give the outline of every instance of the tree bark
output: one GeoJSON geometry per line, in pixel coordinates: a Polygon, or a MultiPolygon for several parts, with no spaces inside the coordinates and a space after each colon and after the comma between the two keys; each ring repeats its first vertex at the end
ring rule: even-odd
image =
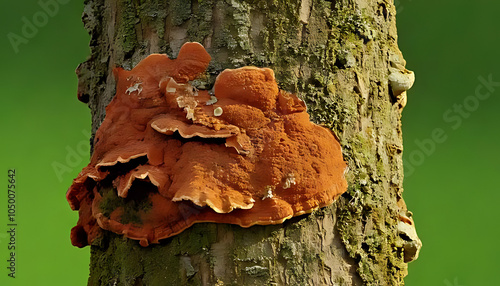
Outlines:
{"type": "Polygon", "coordinates": [[[78,67],[79,83],[79,96],[88,98],[92,116],[92,132],[96,131],[105,116],[105,107],[113,97],[115,85],[112,70],[116,65],[129,69],[151,53],[165,53],[173,59],[184,42],[197,41],[204,45],[212,57],[209,71],[211,78],[206,82],[196,83],[201,87],[210,88],[217,74],[224,69],[250,65],[273,68],[281,89],[295,93],[306,102],[312,120],[333,130],[339,137],[349,169],[346,175],[349,186],[348,191],[332,205],[309,214],[291,219],[280,225],[250,227],[246,229],[233,225],[207,223],[197,224],[178,235],[146,248],[142,247],[135,241],[107,232],[91,245],[91,256],[89,285],[402,285],[407,269],[409,238],[398,229],[401,213],[408,214],[402,198],[403,166],[402,160],[401,105],[393,95],[388,80],[390,63],[406,65],[397,45],[394,4],[388,0],[191,0],[86,0],[83,19],[91,38],[89,59],[78,67]]]}

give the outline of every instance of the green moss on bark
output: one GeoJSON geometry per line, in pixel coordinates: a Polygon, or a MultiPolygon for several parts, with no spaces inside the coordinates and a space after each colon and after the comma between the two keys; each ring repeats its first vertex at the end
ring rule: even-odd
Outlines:
{"type": "MultiPolygon", "coordinates": [[[[339,137],[349,169],[347,176],[349,190],[331,206],[275,226],[257,226],[247,229],[230,225],[198,224],[159,245],[142,248],[137,243],[109,233],[94,243],[92,249],[90,285],[187,285],[213,285],[221,281],[226,285],[372,285],[402,285],[407,266],[403,261],[402,246],[398,244],[396,227],[398,216],[397,202],[402,192],[402,172],[400,111],[391,101],[387,80],[389,58],[398,53],[395,30],[395,7],[383,0],[311,1],[310,14],[300,16],[302,1],[266,0],[195,0],[191,1],[121,0],[115,5],[105,0],[89,0],[86,25],[91,35],[91,57],[83,66],[93,74],[85,84],[93,114],[94,132],[103,118],[104,108],[114,94],[114,84],[109,70],[116,65],[130,68],[151,52],[163,52],[173,56],[181,41],[197,41],[204,44],[213,58],[205,85],[213,84],[216,75],[224,69],[250,65],[273,68],[281,88],[298,94],[306,103],[312,120],[332,129],[339,137]],[[113,23],[109,16],[116,12],[119,18],[113,23]],[[108,31],[116,31],[110,39],[108,31]]],[[[112,210],[118,198],[109,194],[105,201],[112,210]]],[[[134,206],[134,210],[139,210],[144,206],[134,206]]]]}

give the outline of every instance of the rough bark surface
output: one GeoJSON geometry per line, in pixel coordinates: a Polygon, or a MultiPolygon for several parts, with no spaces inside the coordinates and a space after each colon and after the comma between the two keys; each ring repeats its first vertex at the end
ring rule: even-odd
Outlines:
{"type": "Polygon", "coordinates": [[[165,53],[174,58],[185,41],[198,41],[206,47],[213,59],[209,69],[210,81],[195,83],[201,88],[210,88],[217,74],[224,69],[250,65],[273,68],[282,89],[296,93],[305,101],[313,121],[331,128],[340,138],[344,157],[350,169],[346,175],[349,190],[333,205],[275,226],[256,226],[246,229],[237,226],[210,223],[198,224],[174,237],[164,240],[162,244],[144,248],[135,241],[126,239],[109,232],[92,244],[89,285],[402,285],[407,271],[402,240],[397,231],[403,187],[401,111],[391,94],[388,79],[390,61],[405,64],[397,45],[394,4],[389,0],[192,0],[86,0],[83,17],[84,23],[91,36],[89,59],[79,67],[79,93],[88,98],[93,120],[92,129],[94,133],[104,118],[106,106],[114,95],[113,67],[120,66],[130,69],[150,53],[165,53]]]}

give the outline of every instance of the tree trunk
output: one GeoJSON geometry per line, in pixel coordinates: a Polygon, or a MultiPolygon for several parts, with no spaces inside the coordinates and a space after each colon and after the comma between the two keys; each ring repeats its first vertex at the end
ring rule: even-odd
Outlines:
{"type": "Polygon", "coordinates": [[[402,199],[403,166],[402,159],[401,109],[404,104],[392,93],[389,81],[390,64],[406,65],[397,45],[394,4],[388,0],[191,0],[86,0],[83,17],[84,23],[91,36],[91,56],[78,68],[80,97],[89,99],[93,134],[104,118],[106,106],[114,95],[115,83],[112,70],[116,65],[129,69],[151,53],[165,53],[171,58],[175,57],[184,42],[195,41],[203,44],[213,58],[208,70],[212,76],[205,84],[209,88],[222,69],[251,65],[272,68],[282,89],[295,93],[306,102],[312,120],[333,130],[339,137],[349,169],[346,175],[349,190],[332,205],[309,214],[291,219],[280,225],[250,227],[246,229],[233,225],[206,223],[197,224],[180,234],[148,247],[141,247],[138,242],[107,232],[92,244],[89,285],[402,285],[407,271],[407,263],[415,257],[419,247],[418,239],[404,232],[399,225],[403,216],[411,218],[402,199]]]}

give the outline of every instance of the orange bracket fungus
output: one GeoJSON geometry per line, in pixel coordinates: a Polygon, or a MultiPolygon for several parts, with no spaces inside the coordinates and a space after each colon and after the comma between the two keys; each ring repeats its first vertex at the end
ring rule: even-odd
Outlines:
{"type": "Polygon", "coordinates": [[[278,224],[289,218],[306,213],[330,204],[347,189],[347,183],[343,175],[346,167],[338,140],[330,130],[310,122],[305,105],[298,97],[279,89],[272,70],[267,68],[246,67],[224,71],[217,76],[212,92],[196,89],[189,83],[206,71],[211,58],[201,44],[188,42],[182,46],[176,60],[169,59],[166,55],[151,54],[130,71],[119,68],[114,70],[117,83],[115,96],[106,109],[106,116],[95,136],[94,151],[90,162],[74,180],[67,193],[67,200],[73,210],[79,210],[79,221],[70,233],[73,245],[83,247],[91,243],[103,229],[137,240],[144,246],[178,234],[195,223],[208,222],[236,224],[242,226],[278,224]]]}

